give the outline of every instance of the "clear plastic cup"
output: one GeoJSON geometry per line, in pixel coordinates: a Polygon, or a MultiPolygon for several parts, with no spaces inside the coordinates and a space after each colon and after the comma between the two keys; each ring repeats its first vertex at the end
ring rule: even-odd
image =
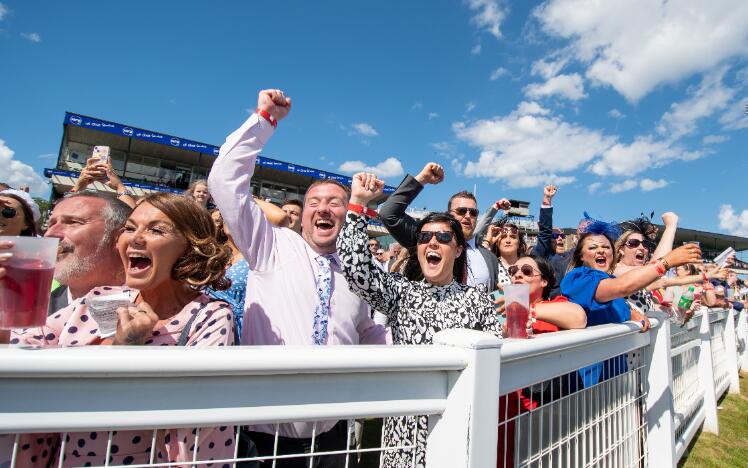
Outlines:
{"type": "Polygon", "coordinates": [[[529,317],[529,286],[525,284],[504,285],[504,289],[508,334],[508,338],[528,338],[527,329],[527,324],[529,317]]]}
{"type": "Polygon", "coordinates": [[[1,265],[6,270],[6,274],[0,281],[0,329],[10,329],[43,326],[46,322],[59,239],[53,238],[0,236],[0,242],[10,241],[14,243],[14,247],[4,252],[12,252],[12,257],[1,265]]]}

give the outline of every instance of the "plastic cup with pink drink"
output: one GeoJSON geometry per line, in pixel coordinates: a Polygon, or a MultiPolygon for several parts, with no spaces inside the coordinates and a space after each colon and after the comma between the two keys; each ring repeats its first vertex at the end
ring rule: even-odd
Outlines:
{"type": "Polygon", "coordinates": [[[0,329],[14,329],[43,326],[46,322],[59,239],[55,238],[0,236],[0,242],[13,242],[13,247],[6,251],[12,253],[12,257],[0,265],[6,270],[6,274],[0,281],[0,329]]]}
{"type": "Polygon", "coordinates": [[[527,325],[529,318],[529,286],[525,284],[504,285],[504,292],[505,298],[508,335],[509,338],[517,338],[524,339],[528,338],[527,325]]]}

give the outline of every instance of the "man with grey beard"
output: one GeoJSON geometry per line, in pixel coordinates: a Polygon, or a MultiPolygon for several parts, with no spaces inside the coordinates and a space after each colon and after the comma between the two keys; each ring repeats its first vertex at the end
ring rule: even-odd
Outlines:
{"type": "Polygon", "coordinates": [[[48,311],[50,315],[68,304],[72,301],[87,294],[92,288],[102,286],[121,286],[124,282],[124,268],[116,247],[117,238],[132,210],[128,205],[109,193],[84,191],[68,195],[55,206],[49,219],[49,226],[44,237],[55,237],[60,239],[54,278],[61,285],[53,290],[48,311]]]}

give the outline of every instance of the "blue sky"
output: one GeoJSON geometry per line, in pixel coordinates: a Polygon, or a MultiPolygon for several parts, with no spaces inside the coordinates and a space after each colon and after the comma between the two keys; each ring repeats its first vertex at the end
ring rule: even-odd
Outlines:
{"type": "Polygon", "coordinates": [[[748,137],[748,3],[743,0],[708,2],[697,0],[524,1],[294,2],[55,2],[3,0],[0,7],[0,160],[11,183],[30,183],[43,194],[42,169],[53,166],[61,139],[63,114],[66,110],[218,145],[254,109],[259,88],[280,87],[294,99],[294,109],[265,150],[266,156],[341,173],[371,166],[393,186],[407,173],[416,174],[427,161],[436,161],[448,168],[445,183],[426,189],[414,205],[442,210],[450,193],[476,187],[481,208],[502,197],[529,200],[536,211],[544,183],[555,182],[561,187],[555,201],[556,225],[574,226],[584,210],[606,219],[622,219],[646,212],[677,211],[684,227],[748,235],[748,200],[743,189],[748,137]]]}

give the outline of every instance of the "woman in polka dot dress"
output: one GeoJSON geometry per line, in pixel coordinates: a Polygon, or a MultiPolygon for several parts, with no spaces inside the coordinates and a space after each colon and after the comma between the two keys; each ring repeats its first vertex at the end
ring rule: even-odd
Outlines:
{"type": "MultiPolygon", "coordinates": [[[[11,335],[11,344],[36,345],[48,347],[96,345],[199,346],[226,346],[234,344],[233,317],[228,303],[210,299],[201,292],[205,287],[224,289],[229,286],[223,275],[230,257],[229,252],[215,241],[215,227],[207,211],[188,198],[172,194],[160,193],[144,197],[132,213],[117,243],[117,247],[125,267],[126,287],[103,287],[92,290],[85,296],[49,317],[44,327],[25,329],[11,335]],[[94,297],[123,292],[130,295],[131,307],[119,307],[116,332],[113,337],[101,337],[97,321],[89,312],[87,301],[94,297]]],[[[198,438],[196,428],[157,430],[154,457],[155,463],[192,461],[195,448],[195,439],[199,439],[197,460],[232,458],[234,451],[234,427],[201,428],[198,438]]],[[[88,466],[105,464],[109,432],[69,433],[66,438],[64,466],[88,466]]],[[[137,431],[113,431],[109,465],[123,465],[149,463],[153,430],[137,431]]],[[[31,434],[20,437],[16,466],[58,466],[61,441],[59,434],[31,434]]]]}

